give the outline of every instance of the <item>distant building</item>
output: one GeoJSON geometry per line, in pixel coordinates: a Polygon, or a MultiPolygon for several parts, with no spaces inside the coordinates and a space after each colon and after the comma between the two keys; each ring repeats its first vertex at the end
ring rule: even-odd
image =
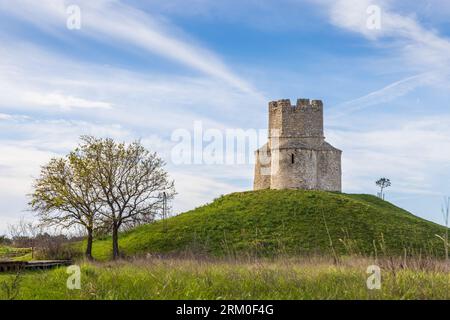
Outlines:
{"type": "Polygon", "coordinates": [[[269,136],[266,144],[255,152],[256,162],[255,166],[254,189],[299,189],[312,190],[341,191],[341,150],[335,148],[325,141],[323,126],[323,104],[321,100],[298,99],[296,105],[292,106],[289,99],[269,102],[269,136]]]}

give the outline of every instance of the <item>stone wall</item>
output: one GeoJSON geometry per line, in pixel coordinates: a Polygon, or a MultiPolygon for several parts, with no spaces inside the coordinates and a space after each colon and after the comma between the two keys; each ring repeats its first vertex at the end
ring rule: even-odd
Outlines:
{"type": "Polygon", "coordinates": [[[338,150],[325,150],[303,149],[281,149],[278,153],[278,157],[273,155],[271,164],[273,168],[278,167],[278,170],[272,170],[270,185],[270,189],[299,189],[314,190],[341,191],[341,162],[340,164],[341,152],[338,150]]]}
{"type": "Polygon", "coordinates": [[[270,151],[266,145],[256,151],[255,152],[255,161],[254,184],[254,190],[266,189],[270,189],[270,180],[272,172],[271,169],[271,158],[270,151]]]}

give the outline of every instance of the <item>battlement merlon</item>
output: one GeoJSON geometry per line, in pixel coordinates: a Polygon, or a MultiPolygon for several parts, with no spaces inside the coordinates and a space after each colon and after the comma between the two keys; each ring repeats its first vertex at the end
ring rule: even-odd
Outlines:
{"type": "Polygon", "coordinates": [[[296,106],[299,107],[305,107],[310,105],[311,103],[310,99],[306,99],[302,98],[303,99],[297,99],[297,103],[296,106]]]}
{"type": "Polygon", "coordinates": [[[311,107],[312,105],[313,109],[319,110],[323,110],[323,104],[322,100],[312,100],[311,103],[311,107]]]}
{"type": "Polygon", "coordinates": [[[269,109],[284,108],[290,108],[294,107],[291,104],[290,99],[280,99],[282,100],[274,101],[269,102],[269,109]]]}

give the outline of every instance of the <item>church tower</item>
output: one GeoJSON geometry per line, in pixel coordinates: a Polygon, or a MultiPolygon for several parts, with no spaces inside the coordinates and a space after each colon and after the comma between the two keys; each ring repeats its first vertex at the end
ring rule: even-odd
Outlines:
{"type": "Polygon", "coordinates": [[[297,189],[314,190],[341,191],[341,150],[335,148],[325,141],[323,126],[323,104],[321,100],[298,99],[296,105],[292,105],[289,99],[269,102],[269,134],[267,143],[255,152],[256,161],[255,170],[254,189],[297,189]]]}

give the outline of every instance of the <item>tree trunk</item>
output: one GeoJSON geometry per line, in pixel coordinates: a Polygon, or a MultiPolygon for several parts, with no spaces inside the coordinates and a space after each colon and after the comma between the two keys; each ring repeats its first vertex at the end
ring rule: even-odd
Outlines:
{"type": "Polygon", "coordinates": [[[118,259],[120,255],[118,241],[118,227],[116,223],[114,223],[112,232],[113,232],[112,236],[113,248],[113,260],[114,260],[118,259]]]}
{"type": "Polygon", "coordinates": [[[87,245],[86,249],[85,256],[88,260],[93,260],[92,252],[93,240],[93,232],[92,230],[88,230],[87,245]]]}

